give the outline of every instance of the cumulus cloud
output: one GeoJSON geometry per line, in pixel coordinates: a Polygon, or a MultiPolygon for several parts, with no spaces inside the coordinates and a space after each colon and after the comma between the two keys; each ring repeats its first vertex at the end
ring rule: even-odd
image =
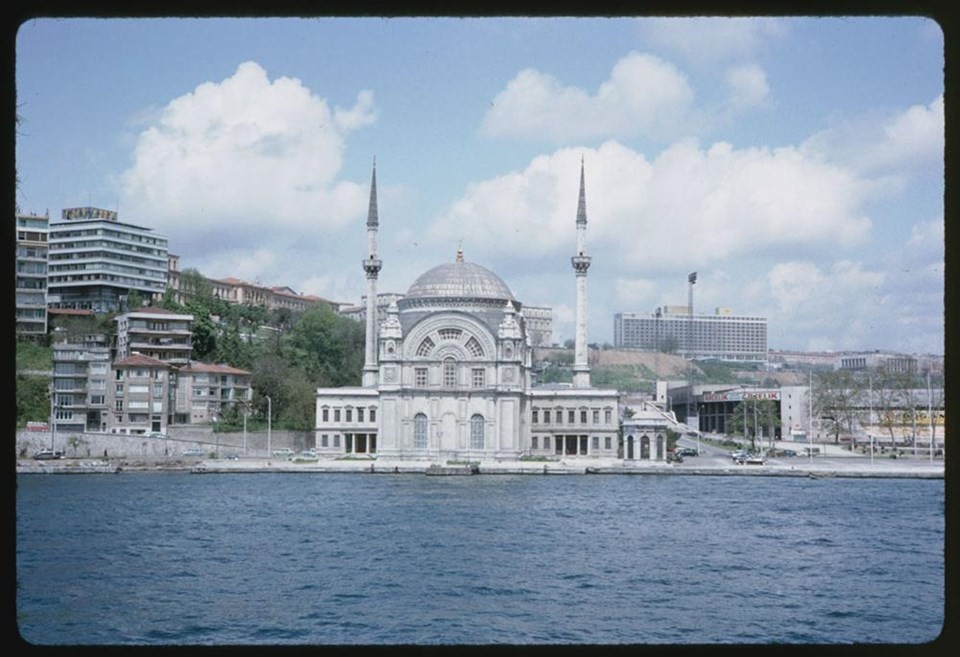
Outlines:
{"type": "Polygon", "coordinates": [[[788,32],[787,24],[781,19],[769,18],[735,17],[675,17],[639,20],[642,37],[655,45],[679,54],[692,63],[699,65],[723,64],[752,57],[764,48],[771,40],[783,38],[788,32]]]}
{"type": "Polygon", "coordinates": [[[944,100],[941,94],[928,105],[916,105],[896,114],[876,114],[839,121],[827,129],[812,136],[800,147],[807,156],[832,161],[870,175],[893,174],[910,175],[924,170],[943,169],[945,139],[944,100]]]}
{"type": "Polygon", "coordinates": [[[736,148],[721,142],[703,150],[695,141],[682,141],[665,150],[653,161],[613,140],[595,149],[562,149],[534,158],[525,169],[474,184],[432,224],[428,237],[439,242],[465,237],[473,249],[507,265],[512,260],[564,254],[573,249],[581,156],[585,158],[589,253],[592,244],[611,254],[607,267],[637,275],[669,268],[688,266],[677,261],[680,253],[686,261],[712,264],[733,256],[765,250],[823,246],[842,247],[862,243],[870,234],[871,222],[862,209],[865,191],[863,181],[843,169],[807,158],[796,149],[736,148]]]}
{"type": "Polygon", "coordinates": [[[368,193],[365,185],[338,180],[347,134],[376,120],[372,91],[360,91],[353,107],[330,109],[326,100],[312,93],[296,78],[280,77],[270,80],[265,70],[255,62],[243,62],[231,76],[219,82],[206,82],[167,104],[137,139],[131,166],[120,178],[125,209],[141,223],[155,226],[170,237],[172,244],[191,242],[189,249],[227,243],[250,260],[252,266],[258,261],[254,255],[265,239],[272,242],[295,241],[305,227],[315,232],[335,231],[364,212],[368,193]]]}
{"type": "Polygon", "coordinates": [[[763,105],[768,100],[769,90],[765,72],[758,65],[744,65],[733,67],[727,71],[726,80],[730,93],[729,101],[733,110],[741,110],[763,105]]]}
{"type": "Polygon", "coordinates": [[[517,74],[494,99],[481,124],[481,131],[488,136],[538,138],[560,141],[593,137],[642,135],[661,138],[676,134],[687,118],[694,94],[684,75],[669,63],[651,55],[632,52],[615,64],[608,79],[592,94],[576,87],[565,86],[553,76],[533,69],[526,69],[517,74]]]}

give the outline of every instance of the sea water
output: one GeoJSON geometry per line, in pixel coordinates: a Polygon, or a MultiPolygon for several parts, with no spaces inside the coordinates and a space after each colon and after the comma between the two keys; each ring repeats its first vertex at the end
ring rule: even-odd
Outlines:
{"type": "Polygon", "coordinates": [[[22,639],[34,644],[246,644],[461,644],[922,643],[936,639],[944,623],[944,480],[638,475],[488,475],[434,478],[421,475],[280,473],[194,474],[180,472],[18,476],[16,496],[16,619],[22,639]]]}

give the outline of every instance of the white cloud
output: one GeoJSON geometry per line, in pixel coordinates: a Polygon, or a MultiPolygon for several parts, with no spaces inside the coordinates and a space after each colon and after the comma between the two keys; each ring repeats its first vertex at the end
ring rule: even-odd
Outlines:
{"type": "Polygon", "coordinates": [[[576,87],[565,86],[553,76],[531,69],[522,70],[495,98],[481,125],[482,132],[488,136],[540,138],[558,141],[594,137],[643,135],[661,138],[676,134],[686,120],[693,98],[693,92],[684,76],[672,65],[651,55],[632,52],[614,64],[609,79],[601,84],[594,95],[576,87]]]}
{"type": "Polygon", "coordinates": [[[678,53],[694,64],[701,65],[723,64],[752,57],[762,50],[771,40],[784,38],[788,31],[786,23],[780,19],[744,17],[677,17],[648,19],[639,21],[642,37],[653,44],[678,53]]]}
{"type": "Polygon", "coordinates": [[[171,101],[137,140],[131,167],[120,177],[126,210],[142,224],[153,225],[171,238],[171,243],[194,241],[202,244],[225,239],[235,244],[249,242],[248,254],[263,243],[265,226],[269,226],[267,240],[294,239],[307,225],[313,231],[336,230],[363,213],[367,198],[366,186],[338,180],[347,133],[375,121],[372,92],[361,91],[353,108],[330,110],[326,101],[310,92],[299,80],[282,76],[271,81],[262,67],[254,62],[244,62],[227,80],[202,83],[192,92],[171,101]]]}
{"type": "Polygon", "coordinates": [[[726,81],[730,91],[730,97],[729,101],[733,110],[740,110],[760,106],[767,102],[769,94],[769,88],[764,70],[756,65],[740,65],[727,70],[726,81]]]}
{"type": "Polygon", "coordinates": [[[806,155],[832,161],[870,175],[891,174],[912,174],[923,170],[942,169],[945,143],[944,102],[942,94],[927,105],[915,105],[898,114],[876,114],[838,122],[808,139],[800,148],[806,155]]]}
{"type": "Polygon", "coordinates": [[[804,157],[797,149],[736,148],[721,142],[705,150],[692,141],[676,143],[652,161],[613,140],[596,149],[562,149],[534,158],[525,169],[474,184],[432,224],[427,238],[442,244],[464,237],[475,255],[509,268],[511,262],[572,253],[575,240],[575,220],[581,156],[585,157],[588,224],[587,248],[608,252],[607,268],[635,276],[687,267],[694,261],[702,267],[738,255],[780,249],[852,246],[866,241],[872,224],[861,208],[868,189],[861,180],[843,169],[804,157]]]}

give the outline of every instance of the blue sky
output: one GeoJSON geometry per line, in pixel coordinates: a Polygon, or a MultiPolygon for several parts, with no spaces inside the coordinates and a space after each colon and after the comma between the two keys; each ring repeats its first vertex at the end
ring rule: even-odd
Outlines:
{"type": "Polygon", "coordinates": [[[936,22],[921,17],[719,18],[465,18],[35,19],[20,26],[16,46],[18,208],[59,217],[62,208],[89,205],[118,210],[122,221],[151,227],[167,237],[182,265],[213,277],[232,276],[355,304],[364,292],[365,220],[372,160],[376,157],[380,207],[381,291],[404,292],[422,272],[453,257],[462,243],[466,259],[497,271],[522,303],[553,306],[556,341],[573,337],[575,223],[580,161],[585,161],[588,224],[590,342],[612,342],[613,314],[687,303],[687,273],[698,271],[694,309],[712,313],[717,306],[768,318],[770,348],[810,350],[884,349],[943,354],[944,37],[936,22]]]}

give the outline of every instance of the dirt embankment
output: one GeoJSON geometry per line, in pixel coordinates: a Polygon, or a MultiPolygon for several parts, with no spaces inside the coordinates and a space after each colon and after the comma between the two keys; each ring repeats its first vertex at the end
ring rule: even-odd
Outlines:
{"type": "MultiPolygon", "coordinates": [[[[652,372],[657,371],[662,378],[682,378],[691,366],[690,362],[679,356],[663,353],[657,354],[651,351],[627,350],[602,350],[590,349],[588,356],[588,362],[591,367],[602,367],[623,365],[636,366],[645,366],[652,372]]],[[[534,354],[534,359],[538,361],[546,361],[561,362],[565,358],[571,360],[574,351],[566,349],[549,349],[537,348],[534,354]]],[[[694,365],[695,373],[701,373],[700,369],[694,365]]]]}

